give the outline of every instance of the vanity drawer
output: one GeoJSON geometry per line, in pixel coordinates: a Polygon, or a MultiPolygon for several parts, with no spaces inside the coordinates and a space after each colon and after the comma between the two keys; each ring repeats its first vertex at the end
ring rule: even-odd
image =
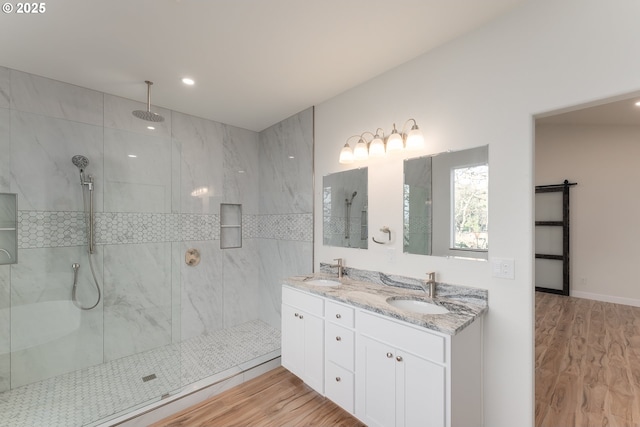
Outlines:
{"type": "Polygon", "coordinates": [[[373,338],[391,345],[399,349],[408,351],[412,353],[423,357],[434,362],[442,364],[446,362],[445,337],[410,325],[386,319],[381,317],[361,310],[358,314],[358,330],[360,334],[373,338]]]}
{"type": "Polygon", "coordinates": [[[325,350],[327,360],[335,363],[343,367],[352,371],[354,370],[355,332],[341,326],[327,322],[325,325],[325,350]]]}
{"type": "Polygon", "coordinates": [[[353,307],[348,306],[332,301],[327,300],[325,308],[325,319],[332,322],[342,325],[349,328],[354,328],[355,311],[353,307]]]}
{"type": "Polygon", "coordinates": [[[282,303],[303,310],[308,313],[319,317],[323,317],[323,310],[324,302],[323,298],[311,295],[307,293],[295,290],[286,286],[282,286],[282,303]]]}
{"type": "Polygon", "coordinates": [[[352,414],[354,413],[354,396],[355,392],[354,381],[354,374],[351,372],[331,362],[327,362],[325,370],[325,396],[352,414]]]}

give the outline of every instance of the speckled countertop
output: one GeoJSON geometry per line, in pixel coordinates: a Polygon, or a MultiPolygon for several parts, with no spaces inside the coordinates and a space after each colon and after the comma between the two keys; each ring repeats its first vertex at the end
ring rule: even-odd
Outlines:
{"type": "MultiPolygon", "coordinates": [[[[418,289],[411,283],[398,283],[393,277],[379,273],[371,281],[358,278],[346,277],[340,279],[341,285],[337,286],[321,286],[310,284],[309,279],[318,278],[337,280],[335,274],[316,273],[312,275],[290,277],[284,281],[286,285],[331,299],[345,303],[423,327],[450,335],[455,335],[482,315],[488,310],[487,297],[487,291],[481,289],[438,283],[435,298],[431,299],[427,297],[424,291],[418,289]],[[450,313],[442,314],[422,314],[397,308],[387,303],[387,299],[397,297],[429,301],[448,309],[450,313]],[[393,283],[386,285],[385,281],[393,283]]],[[[417,279],[409,279],[414,281],[418,283],[417,279]]]]}

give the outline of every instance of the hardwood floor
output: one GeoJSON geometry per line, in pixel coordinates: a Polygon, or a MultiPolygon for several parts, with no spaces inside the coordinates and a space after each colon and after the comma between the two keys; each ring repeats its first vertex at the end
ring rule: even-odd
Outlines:
{"type": "Polygon", "coordinates": [[[536,382],[535,397],[536,427],[601,426],[640,426],[640,308],[536,292],[535,311],[535,378],[536,382]]]}
{"type": "Polygon", "coordinates": [[[152,427],[171,427],[186,426],[191,427],[208,426],[251,426],[255,427],[264,426],[327,426],[358,427],[364,425],[341,408],[317,393],[284,368],[278,368],[231,389],[200,404],[192,407],[152,425],[152,427]]]}

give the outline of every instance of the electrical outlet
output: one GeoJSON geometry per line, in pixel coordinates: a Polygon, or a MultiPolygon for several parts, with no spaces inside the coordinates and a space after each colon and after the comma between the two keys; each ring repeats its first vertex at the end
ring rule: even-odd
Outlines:
{"type": "Polygon", "coordinates": [[[491,261],[492,272],[492,276],[495,277],[514,280],[515,276],[514,259],[498,258],[492,258],[491,261]]]}

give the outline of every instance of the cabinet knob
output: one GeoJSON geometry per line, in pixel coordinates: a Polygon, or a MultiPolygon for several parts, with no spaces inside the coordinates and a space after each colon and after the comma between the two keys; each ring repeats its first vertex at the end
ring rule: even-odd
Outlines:
{"type": "Polygon", "coordinates": [[[400,362],[404,359],[400,356],[397,356],[396,359],[399,363],[400,362]]]}
{"type": "Polygon", "coordinates": [[[336,341],[341,341],[341,337],[340,336],[336,336],[336,341]]]}
{"type": "Polygon", "coordinates": [[[338,314],[336,314],[336,318],[339,319],[341,318],[341,316],[338,312],[338,314]]]}
{"type": "Polygon", "coordinates": [[[336,377],[336,382],[340,382],[341,381],[341,377],[336,377]]]}
{"type": "Polygon", "coordinates": [[[393,354],[389,352],[386,354],[387,358],[392,358],[393,356],[393,354]]]}
{"type": "Polygon", "coordinates": [[[299,319],[303,319],[303,315],[301,313],[299,316],[299,319]]]}
{"type": "Polygon", "coordinates": [[[295,317],[299,317],[299,314],[297,313],[294,314],[295,317]]]}

